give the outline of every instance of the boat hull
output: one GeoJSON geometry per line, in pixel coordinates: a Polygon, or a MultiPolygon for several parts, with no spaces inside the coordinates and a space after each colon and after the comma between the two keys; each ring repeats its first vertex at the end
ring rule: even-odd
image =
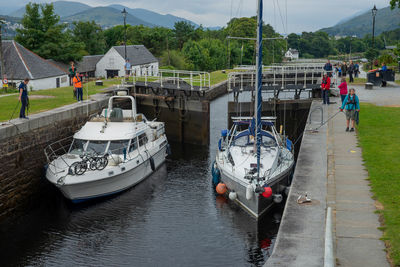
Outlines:
{"type": "MultiPolygon", "coordinates": [[[[267,198],[263,197],[261,194],[253,193],[251,199],[246,199],[246,193],[247,183],[244,183],[235,178],[229,173],[221,171],[221,182],[227,185],[228,191],[233,191],[237,193],[237,197],[234,201],[239,205],[252,216],[258,219],[270,209],[275,203],[273,197],[267,198]]],[[[273,194],[283,194],[287,187],[290,186],[293,169],[293,165],[278,176],[275,177],[268,182],[267,182],[262,186],[267,187],[271,187],[273,194]]]]}
{"type": "MultiPolygon", "coordinates": [[[[134,168],[128,169],[124,172],[121,172],[113,176],[108,176],[105,178],[99,177],[99,179],[93,181],[80,183],[71,184],[57,185],[58,187],[65,197],[75,203],[78,203],[97,198],[116,194],[136,185],[142,181],[151,174],[153,173],[150,162],[150,158],[138,165],[134,168]]],[[[165,162],[166,155],[166,146],[159,150],[153,157],[155,170],[156,169],[165,162]]]]}

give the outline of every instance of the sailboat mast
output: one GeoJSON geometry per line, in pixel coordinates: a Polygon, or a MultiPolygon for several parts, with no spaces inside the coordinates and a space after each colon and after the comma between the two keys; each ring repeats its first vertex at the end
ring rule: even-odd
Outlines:
{"type": "Polygon", "coordinates": [[[256,56],[256,99],[255,103],[256,127],[256,132],[257,166],[257,178],[261,177],[260,176],[260,157],[261,133],[261,121],[262,99],[261,91],[262,85],[262,20],[263,4],[262,0],[257,0],[257,33],[256,56]]]}

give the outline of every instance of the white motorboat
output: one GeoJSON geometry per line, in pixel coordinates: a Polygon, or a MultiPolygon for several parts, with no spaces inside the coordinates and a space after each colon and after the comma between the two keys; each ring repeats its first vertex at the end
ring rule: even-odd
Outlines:
{"type": "Polygon", "coordinates": [[[165,132],[164,122],[148,121],[144,115],[136,113],[136,102],[132,96],[114,96],[109,99],[108,108],[104,109],[101,114],[91,118],[73,137],[60,140],[46,147],[45,153],[49,163],[46,172],[46,178],[60,189],[64,196],[76,203],[95,198],[114,194],[129,188],[142,181],[164,162],[169,150],[169,146],[165,132]],[[117,99],[130,100],[132,104],[131,109],[113,108],[113,102],[117,99]]]}
{"type": "Polygon", "coordinates": [[[257,38],[256,83],[255,87],[256,95],[254,117],[234,117],[231,131],[225,130],[221,131],[221,138],[219,142],[215,162],[212,167],[213,181],[219,194],[228,194],[230,199],[236,202],[255,218],[259,218],[275,203],[280,203],[283,198],[283,194],[289,187],[294,166],[293,146],[291,141],[277,132],[275,126],[276,117],[261,117],[262,101],[262,9],[262,0],[258,0],[257,31],[257,38]]]}

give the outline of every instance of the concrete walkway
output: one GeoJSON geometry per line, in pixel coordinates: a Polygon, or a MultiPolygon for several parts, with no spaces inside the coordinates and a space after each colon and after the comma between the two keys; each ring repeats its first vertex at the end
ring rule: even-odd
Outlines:
{"type": "MultiPolygon", "coordinates": [[[[333,210],[334,234],[334,241],[336,248],[336,260],[337,266],[353,267],[376,266],[382,267],[389,266],[386,255],[384,242],[380,240],[382,233],[378,228],[380,225],[378,215],[373,212],[376,210],[375,202],[372,198],[372,194],[367,180],[368,174],[363,166],[363,161],[360,147],[358,147],[357,137],[355,133],[345,132],[345,117],[343,112],[332,119],[328,124],[327,142],[328,146],[328,155],[327,206],[331,206],[333,210]]],[[[334,115],[338,110],[340,98],[332,99],[338,103],[329,106],[329,116],[334,115]]],[[[368,100],[373,100],[374,91],[367,92],[363,92],[361,88],[357,88],[361,98],[371,98],[368,100]]]]}

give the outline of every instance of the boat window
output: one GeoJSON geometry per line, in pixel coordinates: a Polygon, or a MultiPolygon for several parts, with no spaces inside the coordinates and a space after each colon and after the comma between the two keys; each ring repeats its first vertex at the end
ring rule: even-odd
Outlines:
{"type": "Polygon", "coordinates": [[[84,150],[84,147],[87,141],[88,140],[74,139],[72,143],[70,148],[69,153],[74,154],[82,154],[84,150]]]}
{"type": "Polygon", "coordinates": [[[266,136],[262,136],[262,142],[263,146],[269,147],[274,146],[276,146],[276,144],[275,140],[271,138],[266,136]]]}
{"type": "Polygon", "coordinates": [[[139,146],[143,146],[144,145],[148,142],[147,136],[144,132],[143,134],[139,135],[138,140],[139,138],[139,146]]]}
{"type": "Polygon", "coordinates": [[[129,152],[132,152],[138,148],[137,143],[137,139],[135,138],[131,140],[131,143],[129,148],[129,152]]]}
{"type": "Polygon", "coordinates": [[[108,143],[108,141],[89,141],[89,143],[87,147],[86,151],[90,153],[103,154],[104,154],[108,143]]]}
{"type": "Polygon", "coordinates": [[[254,138],[253,136],[245,135],[247,136],[243,136],[239,138],[234,141],[236,146],[242,146],[253,145],[254,143],[254,138]]]}
{"type": "Polygon", "coordinates": [[[118,140],[114,141],[111,141],[110,144],[108,151],[113,154],[124,154],[124,148],[126,152],[126,150],[128,146],[129,140],[118,140]]]}

